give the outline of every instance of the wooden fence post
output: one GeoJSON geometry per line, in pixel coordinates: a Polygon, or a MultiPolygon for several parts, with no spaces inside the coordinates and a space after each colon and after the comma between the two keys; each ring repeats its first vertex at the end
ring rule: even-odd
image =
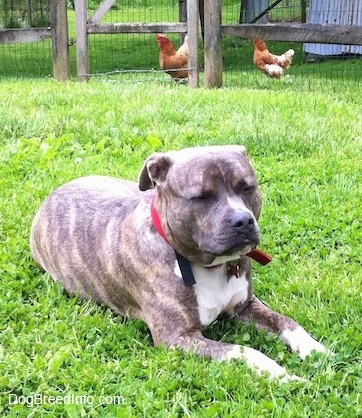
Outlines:
{"type": "Polygon", "coordinates": [[[198,4],[199,6],[198,0],[187,0],[187,21],[188,35],[189,55],[188,68],[189,66],[188,75],[188,82],[189,86],[194,88],[199,87],[199,62],[198,53],[199,47],[198,31],[199,13],[198,4]]]}
{"type": "Polygon", "coordinates": [[[52,41],[53,59],[53,75],[56,80],[61,81],[65,81],[70,79],[70,68],[69,45],[68,29],[67,6],[67,0],[51,0],[50,4],[51,22],[52,41]]]}
{"type": "Polygon", "coordinates": [[[89,80],[89,68],[88,45],[87,22],[87,0],[75,0],[76,27],[76,46],[77,54],[76,52],[77,62],[77,73],[78,81],[83,82],[89,80]]]}
{"type": "Polygon", "coordinates": [[[222,86],[223,65],[222,48],[221,23],[221,0],[204,0],[204,4],[205,34],[204,36],[205,40],[205,88],[218,88],[222,86]]]}

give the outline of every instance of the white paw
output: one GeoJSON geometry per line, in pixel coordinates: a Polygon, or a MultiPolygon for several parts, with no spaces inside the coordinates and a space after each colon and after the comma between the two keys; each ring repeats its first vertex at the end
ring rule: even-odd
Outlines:
{"type": "Polygon", "coordinates": [[[317,341],[313,339],[310,341],[308,345],[300,345],[298,351],[300,358],[304,360],[307,356],[311,355],[313,351],[315,351],[321,353],[326,353],[324,354],[331,353],[326,348],[326,347],[317,341]]]}
{"type": "Polygon", "coordinates": [[[228,352],[227,359],[232,359],[234,358],[243,359],[249,367],[253,369],[259,374],[268,373],[272,379],[276,379],[282,382],[284,382],[295,380],[301,381],[305,380],[294,375],[289,375],[286,369],[267,356],[257,350],[248,347],[234,346],[232,350],[228,352]]]}
{"type": "Polygon", "coordinates": [[[299,354],[300,358],[304,360],[307,356],[311,355],[312,351],[328,354],[332,353],[323,345],[310,336],[300,325],[294,331],[287,330],[283,331],[280,337],[286,344],[290,346],[291,350],[299,354]]]}

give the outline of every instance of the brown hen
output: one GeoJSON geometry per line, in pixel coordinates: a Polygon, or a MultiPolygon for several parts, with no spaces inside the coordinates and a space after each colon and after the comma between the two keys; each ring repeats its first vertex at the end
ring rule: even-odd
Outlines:
{"type": "Polygon", "coordinates": [[[263,73],[272,78],[280,78],[284,74],[284,70],[289,68],[292,63],[292,59],[294,55],[295,51],[292,49],[290,49],[280,56],[272,54],[268,49],[265,42],[261,39],[254,39],[254,51],[253,62],[263,73]]]}
{"type": "Polygon", "coordinates": [[[188,77],[188,40],[186,35],[184,42],[177,51],[174,48],[172,41],[163,34],[157,34],[157,41],[159,46],[161,50],[160,52],[159,59],[160,68],[165,71],[176,81],[183,79],[188,77]]]}

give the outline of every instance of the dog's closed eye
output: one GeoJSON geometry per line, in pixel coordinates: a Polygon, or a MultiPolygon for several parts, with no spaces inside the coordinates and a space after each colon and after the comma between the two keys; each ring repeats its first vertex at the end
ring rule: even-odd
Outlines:
{"type": "Polygon", "coordinates": [[[215,199],[217,196],[215,192],[211,190],[207,191],[204,190],[198,194],[195,194],[197,195],[191,197],[191,200],[197,201],[197,200],[201,201],[212,200],[210,199],[215,199]]]}

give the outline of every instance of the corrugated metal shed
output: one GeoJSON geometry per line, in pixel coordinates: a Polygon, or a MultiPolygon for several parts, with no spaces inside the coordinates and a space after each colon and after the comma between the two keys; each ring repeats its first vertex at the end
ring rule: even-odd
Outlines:
{"type": "MultiPolygon", "coordinates": [[[[355,25],[362,26],[362,0],[311,0],[307,22],[309,23],[328,24],[355,25]]],[[[305,43],[304,48],[305,52],[315,55],[327,56],[345,54],[362,54],[362,46],[341,45],[327,44],[317,44],[305,43]]]]}

